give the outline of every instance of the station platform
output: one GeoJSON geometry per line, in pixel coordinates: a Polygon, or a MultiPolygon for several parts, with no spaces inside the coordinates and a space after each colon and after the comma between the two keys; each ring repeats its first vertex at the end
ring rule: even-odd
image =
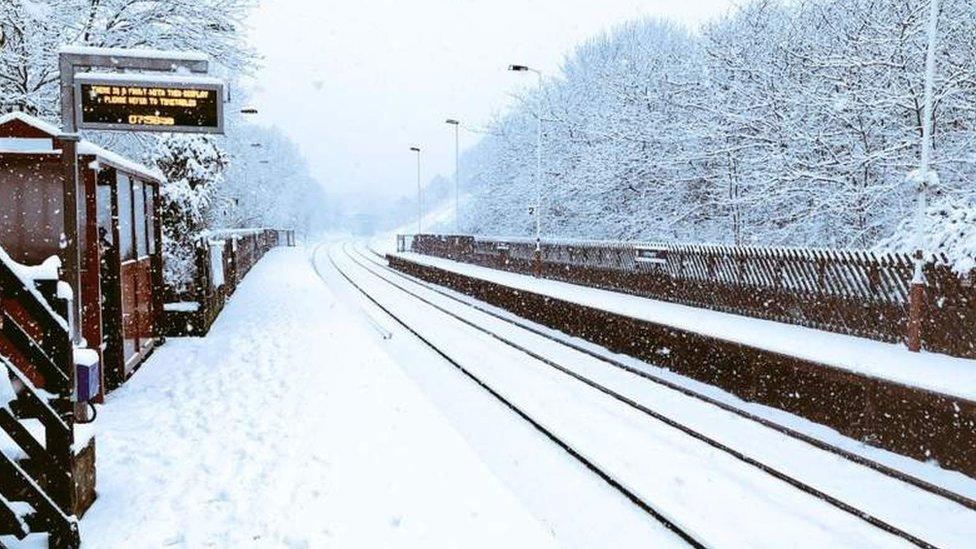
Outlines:
{"type": "Polygon", "coordinates": [[[357,311],[345,306],[317,274],[308,248],[275,248],[254,266],[205,338],[170,338],[128,383],[109,396],[98,417],[99,472],[97,500],[80,524],[86,546],[103,548],[183,546],[190,547],[455,547],[554,546],[549,532],[492,473],[445,418],[381,347],[382,341],[357,311]]]}
{"type": "Polygon", "coordinates": [[[704,309],[514,273],[410,252],[393,254],[410,261],[510,287],[572,302],[710,337],[811,361],[859,375],[866,376],[976,402],[976,361],[927,352],[911,353],[904,346],[771,321],[704,309]]]}

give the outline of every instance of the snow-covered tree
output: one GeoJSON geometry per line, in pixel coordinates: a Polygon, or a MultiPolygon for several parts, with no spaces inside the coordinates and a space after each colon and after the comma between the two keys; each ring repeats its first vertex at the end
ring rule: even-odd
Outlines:
{"type": "Polygon", "coordinates": [[[169,287],[177,292],[185,290],[194,279],[196,245],[202,231],[208,227],[214,204],[214,197],[223,181],[228,159],[212,137],[181,134],[168,134],[159,138],[150,160],[165,176],[167,181],[162,187],[160,193],[162,221],[164,280],[169,287]]]}
{"type": "MultiPolygon", "coordinates": [[[[880,2],[872,0],[755,0],[691,33],[659,19],[631,23],[581,45],[566,61],[560,74],[547,77],[542,93],[528,92],[512,111],[494,121],[481,141],[462,157],[463,186],[471,196],[462,210],[463,225],[474,232],[532,234],[532,222],[524,206],[534,203],[535,126],[540,103],[545,105],[543,231],[552,236],[757,244],[869,247],[893,234],[914,207],[914,187],[905,177],[917,164],[922,125],[927,0],[880,2]]],[[[934,164],[942,182],[931,193],[954,199],[946,204],[974,203],[976,168],[976,13],[970,0],[943,1],[936,82],[934,164]]]]}
{"type": "Polygon", "coordinates": [[[206,53],[230,75],[251,68],[255,57],[246,44],[243,29],[244,19],[254,4],[253,0],[198,0],[190,1],[142,0],[0,0],[0,27],[4,38],[0,46],[0,112],[21,110],[53,119],[59,111],[57,50],[62,46],[73,45],[107,47],[188,50],[206,53]]]}
{"type": "Polygon", "coordinates": [[[217,189],[212,220],[214,226],[233,228],[262,226],[294,229],[307,233],[320,227],[324,217],[323,207],[327,200],[322,187],[311,175],[307,162],[297,145],[277,129],[250,124],[236,124],[229,128],[226,147],[230,160],[226,173],[226,183],[217,189]]]}
{"type": "Polygon", "coordinates": [[[914,250],[918,244],[917,235],[922,234],[922,247],[928,254],[935,254],[941,259],[943,255],[947,263],[959,274],[967,274],[976,269],[976,203],[950,197],[945,197],[928,206],[924,219],[925,223],[920,234],[914,219],[909,218],[902,221],[891,236],[883,239],[877,246],[880,250],[903,251],[914,250]]]}

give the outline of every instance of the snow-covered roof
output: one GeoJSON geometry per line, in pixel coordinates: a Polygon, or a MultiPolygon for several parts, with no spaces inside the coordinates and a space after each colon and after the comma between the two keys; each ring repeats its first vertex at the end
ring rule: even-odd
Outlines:
{"type": "MultiPolygon", "coordinates": [[[[162,184],[166,179],[159,170],[147,167],[124,156],[106,149],[86,140],[81,140],[78,145],[78,154],[95,156],[100,163],[104,163],[117,169],[134,174],[162,184]]],[[[15,120],[19,121],[43,132],[54,138],[58,137],[62,132],[59,128],[36,117],[20,112],[13,112],[0,117],[0,126],[15,120]]],[[[22,150],[8,150],[3,152],[7,154],[49,154],[57,151],[26,148],[22,150]]]]}
{"type": "Polygon", "coordinates": [[[55,137],[63,133],[60,128],[56,126],[38,118],[19,111],[15,111],[0,117],[0,125],[6,124],[12,121],[17,120],[22,122],[43,132],[55,137]]]}
{"type": "Polygon", "coordinates": [[[66,46],[59,49],[59,53],[78,55],[96,55],[123,58],[129,58],[133,57],[157,59],[168,59],[176,57],[189,61],[209,61],[208,55],[197,52],[177,51],[153,49],[128,49],[81,46],[66,46]]]}
{"type": "Polygon", "coordinates": [[[118,81],[136,83],[164,83],[188,85],[222,85],[224,81],[216,77],[192,74],[127,73],[111,72],[91,72],[77,75],[76,79],[83,82],[114,82],[118,81]]]}
{"type": "Polygon", "coordinates": [[[105,163],[117,169],[144,177],[152,181],[159,183],[165,183],[165,176],[158,169],[147,167],[129,159],[119,154],[103,148],[93,143],[82,140],[78,146],[78,154],[97,156],[96,157],[100,163],[105,163]]]}

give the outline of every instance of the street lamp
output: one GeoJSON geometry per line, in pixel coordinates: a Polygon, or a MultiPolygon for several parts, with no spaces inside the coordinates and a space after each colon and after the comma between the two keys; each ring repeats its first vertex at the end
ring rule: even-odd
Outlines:
{"type": "Polygon", "coordinates": [[[417,194],[418,206],[417,229],[417,233],[418,235],[422,233],[422,219],[423,209],[421,183],[421,149],[415,146],[410,148],[410,150],[417,153],[417,194]]]}
{"type": "Polygon", "coordinates": [[[910,287],[909,302],[909,314],[907,334],[907,345],[910,351],[917,352],[921,351],[921,326],[925,298],[924,251],[925,211],[927,207],[927,197],[928,187],[932,179],[931,164],[934,81],[936,66],[935,60],[937,41],[937,30],[939,11],[939,0],[930,0],[930,9],[928,23],[928,42],[924,90],[924,104],[920,166],[917,176],[916,245],[913,276],[910,287]]]}
{"type": "Polygon", "coordinates": [[[535,238],[536,242],[535,251],[535,273],[537,277],[541,272],[541,204],[543,191],[542,172],[542,127],[543,121],[541,103],[542,99],[541,94],[543,83],[543,75],[540,71],[525,65],[513,64],[509,66],[509,70],[515,72],[532,72],[536,74],[538,81],[539,96],[537,110],[536,163],[536,204],[534,209],[535,219],[535,238]]]}
{"type": "Polygon", "coordinates": [[[447,119],[445,123],[454,126],[455,134],[455,233],[460,235],[459,218],[459,198],[460,176],[459,149],[459,134],[460,122],[455,119],[447,119]]]}

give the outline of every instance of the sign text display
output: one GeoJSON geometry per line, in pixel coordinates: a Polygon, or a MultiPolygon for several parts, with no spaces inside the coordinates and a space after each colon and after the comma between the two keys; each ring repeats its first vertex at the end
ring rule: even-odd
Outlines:
{"type": "Polygon", "coordinates": [[[191,84],[160,82],[134,82],[101,80],[97,81],[87,81],[79,75],[76,93],[79,103],[77,111],[79,129],[101,129],[135,131],[187,132],[222,133],[223,127],[222,105],[223,91],[221,84],[191,84]]]}

